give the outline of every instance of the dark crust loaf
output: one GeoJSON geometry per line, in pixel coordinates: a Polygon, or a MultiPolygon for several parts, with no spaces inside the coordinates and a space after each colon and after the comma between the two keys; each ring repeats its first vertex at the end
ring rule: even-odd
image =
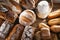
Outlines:
{"type": "Polygon", "coordinates": [[[34,35],[35,28],[34,28],[31,26],[26,26],[22,35],[22,36],[21,40],[32,40],[34,35]]]}
{"type": "Polygon", "coordinates": [[[8,37],[8,38],[5,39],[7,40],[20,40],[24,29],[24,26],[23,26],[19,24],[18,24],[16,25],[15,25],[13,29],[10,33],[8,37]]]}
{"type": "Polygon", "coordinates": [[[4,38],[3,39],[7,37],[9,33],[11,28],[12,28],[13,24],[11,24],[7,21],[4,21],[0,28],[0,38],[4,38]]]}

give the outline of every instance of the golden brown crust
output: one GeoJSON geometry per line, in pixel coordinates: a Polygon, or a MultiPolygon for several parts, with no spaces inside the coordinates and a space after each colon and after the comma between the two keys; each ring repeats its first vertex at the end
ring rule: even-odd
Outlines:
{"type": "Polygon", "coordinates": [[[58,10],[57,10],[49,14],[48,17],[49,19],[59,17],[60,15],[60,9],[58,10]]]}
{"type": "Polygon", "coordinates": [[[50,30],[57,33],[58,32],[60,32],[60,25],[54,25],[50,27],[52,29],[50,30]]]}
{"type": "Polygon", "coordinates": [[[49,26],[48,25],[44,23],[40,23],[39,26],[40,30],[42,28],[49,28],[49,26]]]}
{"type": "Polygon", "coordinates": [[[51,25],[55,25],[60,24],[60,18],[54,18],[56,19],[52,19],[48,21],[48,24],[51,25]]]}

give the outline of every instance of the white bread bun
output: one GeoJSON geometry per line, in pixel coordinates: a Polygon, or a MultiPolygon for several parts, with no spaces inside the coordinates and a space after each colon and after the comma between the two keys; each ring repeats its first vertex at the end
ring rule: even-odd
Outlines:
{"type": "Polygon", "coordinates": [[[48,15],[50,11],[50,9],[49,5],[47,1],[40,1],[37,6],[37,10],[38,10],[37,16],[40,18],[46,18],[48,15]]]}

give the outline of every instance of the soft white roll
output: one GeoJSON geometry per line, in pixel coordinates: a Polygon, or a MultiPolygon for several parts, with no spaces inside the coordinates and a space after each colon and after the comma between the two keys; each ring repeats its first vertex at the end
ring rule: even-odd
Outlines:
{"type": "Polygon", "coordinates": [[[37,14],[39,18],[46,18],[48,15],[50,11],[49,3],[46,1],[40,1],[37,6],[38,13],[37,14]]]}
{"type": "Polygon", "coordinates": [[[22,12],[19,17],[19,23],[25,26],[31,25],[32,24],[36,21],[36,17],[35,13],[31,10],[26,10],[22,12]]]}

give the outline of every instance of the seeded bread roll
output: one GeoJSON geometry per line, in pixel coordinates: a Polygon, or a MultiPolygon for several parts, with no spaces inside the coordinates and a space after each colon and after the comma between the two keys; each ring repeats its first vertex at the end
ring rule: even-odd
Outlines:
{"type": "Polygon", "coordinates": [[[60,18],[54,18],[56,19],[52,19],[48,21],[48,24],[51,25],[55,25],[60,24],[60,18]]]}
{"type": "Polygon", "coordinates": [[[53,32],[57,32],[55,33],[60,32],[60,25],[53,25],[52,27],[51,25],[51,31],[53,32]]]}
{"type": "Polygon", "coordinates": [[[18,24],[16,25],[15,25],[13,29],[10,33],[8,37],[7,36],[6,40],[19,40],[20,39],[21,40],[21,38],[24,28],[22,25],[18,24]]]}
{"type": "Polygon", "coordinates": [[[19,17],[19,23],[25,26],[31,25],[32,24],[36,21],[36,17],[35,13],[31,10],[26,10],[22,12],[19,17]]]}
{"type": "Polygon", "coordinates": [[[37,4],[38,0],[21,0],[20,3],[24,8],[29,9],[34,9],[36,6],[36,2],[37,4]]]}
{"type": "Polygon", "coordinates": [[[26,26],[22,35],[22,36],[21,40],[32,40],[34,35],[35,29],[34,27],[30,26],[26,26]]]}
{"type": "Polygon", "coordinates": [[[51,13],[49,13],[48,17],[49,19],[53,18],[60,17],[60,9],[57,10],[51,13]]]}
{"type": "Polygon", "coordinates": [[[11,27],[12,29],[13,24],[11,24],[7,21],[4,21],[2,25],[0,27],[0,38],[1,38],[5,39],[8,35],[8,32],[9,34],[11,27]]]}
{"type": "Polygon", "coordinates": [[[44,40],[50,39],[51,36],[49,26],[44,23],[40,23],[39,26],[39,27],[41,31],[41,38],[44,40]]]}

